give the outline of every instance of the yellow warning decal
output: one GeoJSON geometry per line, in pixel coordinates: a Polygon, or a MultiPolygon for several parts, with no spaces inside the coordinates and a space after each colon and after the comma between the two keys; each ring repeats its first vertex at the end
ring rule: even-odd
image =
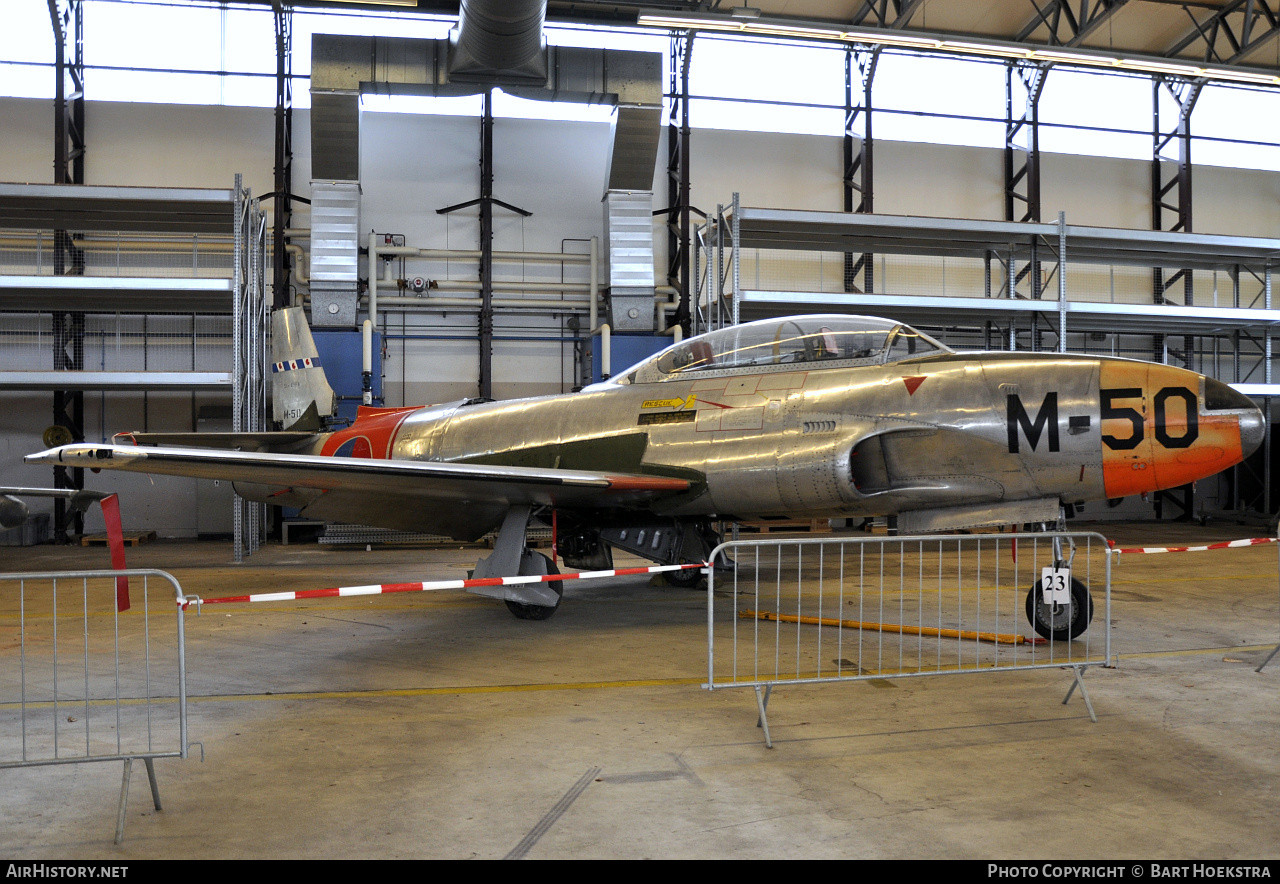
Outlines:
{"type": "Polygon", "coordinates": [[[642,402],[641,409],[666,408],[692,408],[696,402],[696,394],[690,394],[687,398],[683,399],[676,398],[674,399],[646,400],[642,402]]]}

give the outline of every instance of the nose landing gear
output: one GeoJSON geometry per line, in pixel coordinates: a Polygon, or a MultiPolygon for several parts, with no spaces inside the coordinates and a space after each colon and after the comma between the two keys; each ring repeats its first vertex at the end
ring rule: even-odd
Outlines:
{"type": "Polygon", "coordinates": [[[1026,614],[1029,622],[1039,635],[1052,641],[1071,641],[1087,630],[1093,614],[1093,603],[1087,585],[1072,577],[1070,591],[1070,602],[1065,603],[1044,603],[1043,580],[1037,581],[1028,592],[1026,599],[1026,614]]]}
{"type": "MultiPolygon", "coordinates": [[[[1029,590],[1026,599],[1026,613],[1029,623],[1040,636],[1055,642],[1072,641],[1088,629],[1093,615],[1093,602],[1086,584],[1071,575],[1070,580],[1069,600],[1045,601],[1045,577],[1038,580],[1029,590]]],[[[1053,570],[1065,572],[1049,579],[1061,580],[1069,574],[1076,550],[1075,539],[1067,538],[1070,548],[1070,554],[1064,558],[1062,536],[1054,536],[1053,541],[1054,562],[1053,570]]],[[[1065,512],[1059,519],[1057,531],[1065,531],[1065,512]]]]}

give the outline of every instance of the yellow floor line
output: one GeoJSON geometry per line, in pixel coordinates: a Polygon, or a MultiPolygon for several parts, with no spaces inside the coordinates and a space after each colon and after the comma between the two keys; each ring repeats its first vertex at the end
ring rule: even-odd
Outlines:
{"type": "MultiPolygon", "coordinates": [[[[539,683],[504,685],[451,686],[431,688],[300,692],[278,692],[259,694],[208,695],[188,695],[190,704],[262,701],[338,700],[370,698],[404,698],[448,695],[493,694],[531,692],[701,685],[705,683],[705,676],[689,678],[641,679],[562,683],[539,683]]],[[[1274,644],[1128,653],[1115,655],[1118,661],[1268,651],[1274,648],[1274,644]]],[[[147,701],[140,699],[123,699],[117,702],[124,707],[142,705],[147,701]]],[[[116,700],[96,700],[89,703],[90,707],[115,706],[116,700]]],[[[29,703],[27,709],[53,709],[53,703],[29,703]]],[[[20,709],[20,703],[0,703],[0,712],[20,709]]],[[[69,710],[84,706],[83,702],[67,701],[58,705],[69,710]]],[[[176,697],[151,699],[152,704],[173,703],[176,697]]],[[[891,677],[893,673],[886,671],[870,677],[891,677]]],[[[926,675],[944,670],[931,670],[919,674],[926,675]]]]}
{"type": "Polygon", "coordinates": [[[1244,653],[1258,651],[1269,651],[1275,648],[1274,644],[1229,647],[1143,652],[1120,654],[1115,655],[1119,661],[1134,659],[1145,659],[1167,657],[1213,655],[1225,653],[1244,653]]]}
{"type": "Polygon", "coordinates": [[[1022,644],[1031,641],[1020,634],[1007,634],[918,626],[795,615],[789,615],[763,611],[739,610],[739,618],[803,624],[829,626],[899,634],[977,640],[1000,644],[1022,644]]]}

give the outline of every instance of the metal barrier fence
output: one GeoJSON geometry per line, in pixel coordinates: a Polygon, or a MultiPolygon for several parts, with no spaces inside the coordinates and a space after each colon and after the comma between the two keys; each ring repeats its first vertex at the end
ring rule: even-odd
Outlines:
{"type": "Polygon", "coordinates": [[[153,763],[156,758],[187,758],[188,745],[183,594],[177,579],[165,572],[149,569],[0,574],[0,769],[121,760],[125,766],[117,811],[116,843],[122,842],[129,783],[135,759],[145,763],[155,809],[162,809],[153,763]],[[120,613],[115,603],[118,578],[141,578],[141,600],[135,579],[132,610],[120,613]]]}
{"type": "Polygon", "coordinates": [[[713,552],[708,580],[708,689],[754,687],[766,746],[771,746],[766,710],[773,686],[948,674],[1055,668],[1071,668],[1074,677],[1063,704],[1078,687],[1091,719],[1097,721],[1082,679],[1084,669],[1111,663],[1110,609],[1111,549],[1103,536],[1086,532],[897,537],[743,540],[724,543],[713,552]]]}

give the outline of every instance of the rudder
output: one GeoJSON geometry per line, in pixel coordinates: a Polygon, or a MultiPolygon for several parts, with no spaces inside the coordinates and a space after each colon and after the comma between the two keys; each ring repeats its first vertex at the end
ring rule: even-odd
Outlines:
{"type": "Polygon", "coordinates": [[[324,418],[333,416],[336,411],[336,396],[326,377],[302,306],[277,309],[272,316],[272,395],[274,415],[283,430],[302,430],[315,431],[321,429],[324,418]]]}

